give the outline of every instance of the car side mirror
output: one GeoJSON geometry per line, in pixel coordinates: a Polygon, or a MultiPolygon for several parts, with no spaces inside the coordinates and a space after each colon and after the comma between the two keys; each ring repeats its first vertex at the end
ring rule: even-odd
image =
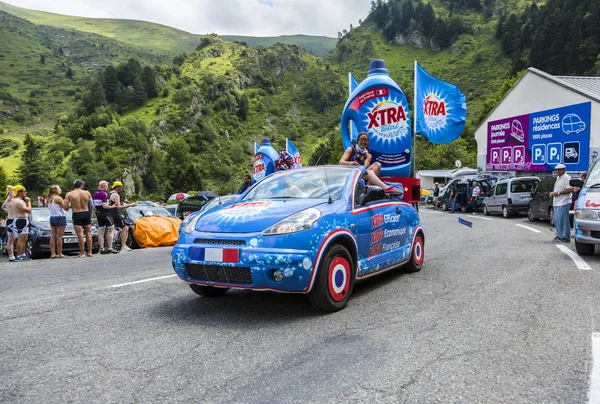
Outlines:
{"type": "Polygon", "coordinates": [[[582,180],[578,178],[576,179],[571,179],[569,183],[569,185],[573,187],[577,187],[581,188],[583,185],[583,180],[582,180]]]}
{"type": "Polygon", "coordinates": [[[359,200],[359,205],[365,205],[373,201],[382,200],[385,198],[385,194],[384,190],[380,187],[376,186],[367,186],[364,192],[360,195],[359,200]]]}

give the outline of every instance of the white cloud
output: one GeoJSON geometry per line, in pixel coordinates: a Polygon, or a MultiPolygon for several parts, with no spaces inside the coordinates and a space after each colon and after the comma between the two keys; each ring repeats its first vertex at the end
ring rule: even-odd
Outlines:
{"type": "Polygon", "coordinates": [[[337,32],[349,28],[350,24],[357,26],[359,20],[367,17],[370,8],[371,0],[183,0],[55,0],[51,2],[44,0],[3,0],[8,3],[20,7],[63,14],[99,18],[136,19],[158,23],[198,34],[213,33],[223,35],[271,36],[296,34],[317,35],[337,37],[337,32]]]}

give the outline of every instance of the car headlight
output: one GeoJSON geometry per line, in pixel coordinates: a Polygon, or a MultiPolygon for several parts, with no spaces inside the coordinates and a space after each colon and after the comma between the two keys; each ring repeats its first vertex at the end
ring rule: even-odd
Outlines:
{"type": "Polygon", "coordinates": [[[195,230],[196,224],[200,217],[200,214],[197,214],[193,216],[191,215],[185,218],[182,224],[183,227],[182,232],[188,234],[195,230]]]}
{"type": "Polygon", "coordinates": [[[292,215],[274,224],[262,232],[263,235],[274,235],[294,233],[310,229],[321,216],[321,212],[315,208],[310,208],[292,215]]]}
{"type": "Polygon", "coordinates": [[[582,219],[589,219],[593,220],[598,219],[598,211],[586,209],[577,209],[575,213],[575,217],[582,219]]]}

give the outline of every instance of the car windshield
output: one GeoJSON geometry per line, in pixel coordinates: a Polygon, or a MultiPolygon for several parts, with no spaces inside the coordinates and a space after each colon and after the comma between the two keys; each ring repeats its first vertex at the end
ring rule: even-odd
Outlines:
{"type": "Polygon", "coordinates": [[[244,198],[245,200],[252,199],[302,198],[311,199],[329,199],[336,200],[340,198],[345,183],[352,170],[345,168],[329,167],[320,169],[300,170],[291,170],[274,174],[254,186],[244,198]]]}
{"type": "Polygon", "coordinates": [[[513,181],[511,184],[511,192],[515,193],[524,192],[533,192],[536,187],[539,181],[534,179],[529,179],[531,180],[527,180],[513,181]]]}
{"type": "MultiPolygon", "coordinates": [[[[48,208],[36,208],[32,210],[31,214],[32,218],[32,222],[49,222],[50,220],[50,212],[48,208]]],[[[72,222],[72,211],[69,209],[66,214],[66,217],[68,222],[72,222]]]]}
{"type": "Polygon", "coordinates": [[[159,206],[149,206],[141,205],[139,206],[127,208],[127,212],[130,219],[134,221],[139,218],[144,217],[158,216],[165,217],[174,217],[168,210],[163,207],[159,206]]]}
{"type": "Polygon", "coordinates": [[[600,163],[596,162],[590,171],[589,174],[586,179],[585,184],[586,187],[600,186],[600,174],[600,163]]]}

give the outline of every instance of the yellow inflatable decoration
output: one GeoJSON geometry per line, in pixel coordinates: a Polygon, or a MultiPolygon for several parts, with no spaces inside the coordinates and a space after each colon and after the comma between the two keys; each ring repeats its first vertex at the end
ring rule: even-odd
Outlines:
{"type": "Polygon", "coordinates": [[[133,235],[135,239],[140,246],[145,248],[148,247],[171,246],[176,244],[178,240],[178,231],[182,222],[180,219],[157,216],[152,216],[150,217],[143,217],[135,220],[133,235]]]}

